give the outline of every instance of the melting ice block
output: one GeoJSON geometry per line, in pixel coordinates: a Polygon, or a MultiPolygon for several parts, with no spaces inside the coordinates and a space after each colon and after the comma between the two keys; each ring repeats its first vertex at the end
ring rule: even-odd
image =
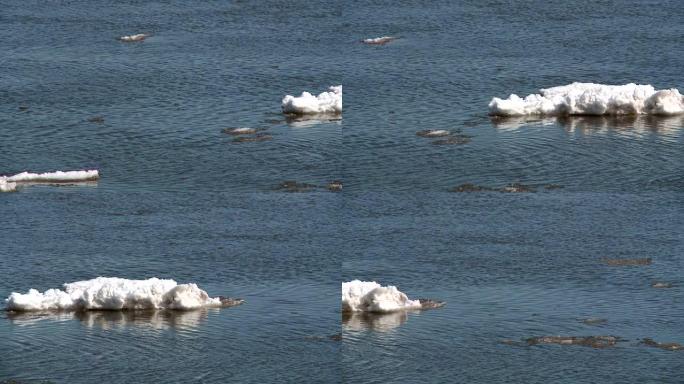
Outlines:
{"type": "Polygon", "coordinates": [[[342,283],[342,308],[343,312],[370,312],[385,313],[403,310],[437,308],[443,306],[443,302],[425,299],[412,300],[394,286],[382,286],[375,282],[367,282],[356,280],[348,282],[342,283]]]}
{"type": "Polygon", "coordinates": [[[301,96],[297,97],[290,95],[286,95],[282,100],[281,104],[283,113],[290,114],[306,115],[313,114],[338,114],[342,113],[342,85],[337,86],[331,86],[327,92],[322,92],[317,97],[308,92],[302,92],[301,96]]]}
{"type": "Polygon", "coordinates": [[[177,284],[175,280],[152,278],[145,280],[133,280],[111,277],[99,277],[94,279],[64,284],[63,289],[48,289],[44,293],[32,288],[25,294],[13,292],[6,300],[6,309],[12,311],[63,311],[163,309],[188,310],[198,308],[231,306],[241,304],[243,300],[218,297],[213,298],[195,284],[177,284]]]}
{"type": "Polygon", "coordinates": [[[661,90],[656,90],[650,85],[639,85],[631,83],[624,85],[608,85],[576,82],[568,85],[542,89],[539,94],[531,94],[523,98],[513,94],[506,99],[493,98],[489,104],[489,111],[491,115],[502,116],[516,116],[539,115],[559,116],[574,115],[674,115],[684,113],[684,98],[677,89],[661,90]]]}
{"type": "Polygon", "coordinates": [[[0,177],[0,180],[4,180],[8,182],[26,182],[30,183],[32,182],[36,183],[43,182],[50,183],[92,181],[99,179],[99,174],[98,170],[80,170],[78,171],[61,171],[41,173],[36,173],[24,172],[11,176],[6,176],[0,177]]]}

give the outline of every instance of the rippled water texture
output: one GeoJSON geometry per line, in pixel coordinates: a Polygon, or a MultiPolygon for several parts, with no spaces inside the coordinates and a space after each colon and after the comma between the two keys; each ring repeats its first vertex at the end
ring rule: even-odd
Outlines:
{"type": "Polygon", "coordinates": [[[58,288],[63,283],[105,276],[139,279],[155,276],[196,283],[210,294],[245,298],[243,306],[186,312],[0,314],[0,381],[75,383],[110,382],[226,383],[305,382],[411,383],[415,382],[514,383],[681,383],[682,354],[641,344],[643,338],[683,344],[684,117],[489,118],[486,107],[491,98],[526,94],[576,81],[609,84],[639,83],[684,91],[683,10],[679,1],[535,1],[287,2],[245,1],[192,3],[4,2],[0,10],[0,174],[99,168],[101,180],[82,186],[28,186],[15,193],[0,193],[0,298],[18,290],[58,288]],[[380,315],[340,314],[340,282],[355,279],[396,285],[410,297],[446,300],[444,309],[380,315]],[[344,85],[343,118],[287,119],[279,111],[285,94],[319,93],[336,84],[344,85]],[[617,345],[600,349],[577,345],[528,345],[523,339],[544,336],[587,336],[618,335],[617,345]],[[271,140],[237,142],[223,129],[253,127],[271,140]],[[448,130],[457,140],[442,142],[415,134],[424,130],[448,130]],[[652,258],[648,265],[611,265],[607,260],[652,258]],[[121,43],[118,36],[149,32],[145,42],[121,43]],[[360,40],[384,36],[398,37],[385,45],[366,45],[360,40]],[[448,190],[467,183],[492,190],[456,193],[448,190]],[[497,191],[516,182],[536,192],[506,193],[497,191]],[[285,181],[316,185],[304,188],[277,188],[285,181]],[[335,179],[344,183],[341,193],[324,187],[335,179]],[[652,288],[654,282],[670,283],[672,288],[652,288]]]}

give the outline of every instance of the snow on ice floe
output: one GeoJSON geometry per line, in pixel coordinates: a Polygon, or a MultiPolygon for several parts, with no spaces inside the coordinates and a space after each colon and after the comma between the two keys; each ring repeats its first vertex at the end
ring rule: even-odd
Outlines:
{"type": "Polygon", "coordinates": [[[99,170],[80,170],[78,171],[61,171],[41,173],[24,172],[11,176],[0,176],[0,180],[4,180],[7,182],[24,183],[57,183],[72,182],[93,181],[99,178],[99,170]]]}
{"type": "Polygon", "coordinates": [[[31,289],[25,294],[14,292],[6,299],[6,310],[19,312],[32,311],[68,311],[162,309],[187,310],[200,308],[223,307],[241,304],[243,300],[220,297],[213,298],[195,284],[177,284],[175,280],[152,278],[145,280],[133,280],[109,277],[99,277],[94,279],[64,284],[63,289],[51,289],[41,292],[35,289],[31,289]]]}
{"type": "Polygon", "coordinates": [[[410,300],[407,295],[400,291],[394,286],[382,286],[375,282],[368,282],[358,280],[342,283],[342,312],[365,312],[386,313],[403,310],[439,308],[445,303],[426,299],[410,300]]]}
{"type": "Polygon", "coordinates": [[[301,96],[297,97],[290,95],[286,95],[282,100],[281,104],[283,113],[290,114],[304,115],[319,114],[338,114],[342,113],[342,85],[328,87],[328,91],[315,96],[308,92],[302,92],[301,96]]]}
{"type": "Polygon", "coordinates": [[[540,115],[555,116],[578,115],[638,115],[642,114],[653,115],[675,115],[684,113],[684,98],[677,89],[656,90],[650,85],[639,85],[631,83],[624,85],[608,85],[576,82],[568,85],[542,89],[539,94],[532,94],[522,98],[514,94],[510,95],[508,99],[493,98],[489,104],[489,111],[491,115],[502,116],[517,116],[540,115]]]}

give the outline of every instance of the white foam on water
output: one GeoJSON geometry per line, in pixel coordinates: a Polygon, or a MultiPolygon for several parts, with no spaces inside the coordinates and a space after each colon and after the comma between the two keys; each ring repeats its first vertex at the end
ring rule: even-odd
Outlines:
{"type": "Polygon", "coordinates": [[[257,132],[257,129],[253,128],[245,127],[241,127],[239,128],[234,128],[226,130],[227,133],[235,135],[248,134],[252,134],[257,132]]]}
{"type": "Polygon", "coordinates": [[[292,114],[338,114],[342,113],[342,85],[337,86],[331,86],[327,92],[322,92],[317,97],[307,92],[302,92],[301,96],[297,97],[290,95],[286,95],[282,100],[281,104],[283,113],[292,114]]]}
{"type": "Polygon", "coordinates": [[[142,40],[149,36],[146,34],[135,34],[133,35],[122,36],[118,39],[125,42],[143,41],[142,40]]]}
{"type": "Polygon", "coordinates": [[[383,36],[381,37],[373,38],[369,38],[362,40],[363,43],[368,44],[385,44],[394,40],[396,40],[396,37],[388,36],[383,36]]]}
{"type": "Polygon", "coordinates": [[[342,283],[342,310],[345,312],[371,312],[384,313],[402,310],[419,309],[422,307],[419,300],[410,300],[407,295],[400,291],[394,286],[382,286],[375,282],[366,282],[358,280],[342,283]]]}
{"type": "Polygon", "coordinates": [[[656,90],[650,85],[639,85],[631,83],[624,85],[608,85],[576,82],[568,85],[542,89],[539,94],[531,94],[523,98],[513,94],[507,99],[493,98],[489,104],[490,115],[507,116],[545,115],[553,116],[574,115],[637,115],[641,114],[658,115],[674,115],[684,113],[684,98],[677,89],[661,90],[656,90]]]}
{"type": "Polygon", "coordinates": [[[222,306],[221,298],[212,298],[195,284],[177,284],[175,280],[152,278],[145,280],[131,280],[121,278],[99,277],[94,279],[64,284],[63,289],[50,289],[44,292],[40,292],[35,289],[31,289],[25,294],[14,292],[5,300],[7,310],[16,311],[55,311],[112,310],[155,309],[167,309],[184,310],[222,306]]]}
{"type": "Polygon", "coordinates": [[[16,183],[12,182],[8,182],[5,178],[0,177],[0,192],[14,192],[17,190],[16,187],[16,183]]]}
{"type": "Polygon", "coordinates": [[[41,173],[36,173],[24,172],[11,176],[4,176],[0,177],[0,180],[4,180],[8,182],[23,182],[34,183],[45,182],[47,183],[91,181],[99,179],[99,170],[80,170],[78,171],[61,171],[41,173]]]}

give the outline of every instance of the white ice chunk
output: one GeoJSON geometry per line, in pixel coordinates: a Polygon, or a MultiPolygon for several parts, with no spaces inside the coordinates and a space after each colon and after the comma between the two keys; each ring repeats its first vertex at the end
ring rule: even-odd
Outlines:
{"type": "Polygon", "coordinates": [[[342,310],[345,312],[378,312],[383,313],[401,310],[418,309],[422,307],[419,300],[410,300],[407,295],[400,291],[394,286],[388,286],[384,287],[375,282],[367,282],[356,280],[342,283],[342,310]]]}
{"type": "Polygon", "coordinates": [[[221,298],[212,298],[195,284],[177,284],[175,280],[152,278],[145,280],[132,280],[120,278],[99,277],[94,279],[64,284],[63,289],[50,289],[42,293],[32,288],[25,294],[14,292],[6,299],[6,309],[14,311],[89,310],[120,310],[143,309],[172,309],[185,310],[209,307],[222,307],[221,298]]]}
{"type": "Polygon", "coordinates": [[[395,38],[397,37],[387,36],[381,36],[383,37],[371,38],[363,39],[362,42],[366,44],[375,45],[383,45],[390,42],[397,39],[395,38]]]}
{"type": "Polygon", "coordinates": [[[0,177],[0,192],[15,192],[16,190],[16,183],[12,182],[8,182],[5,178],[0,177]]]}
{"type": "Polygon", "coordinates": [[[0,179],[3,179],[8,182],[48,182],[46,183],[53,182],[55,183],[60,182],[75,182],[96,180],[99,178],[99,174],[98,170],[82,170],[78,171],[61,171],[42,173],[37,173],[23,172],[12,176],[0,177],[0,179]]]}
{"type": "Polygon", "coordinates": [[[331,86],[327,92],[322,92],[317,97],[307,92],[302,92],[301,96],[297,97],[290,95],[286,95],[282,100],[282,109],[283,113],[292,114],[340,114],[342,111],[342,85],[337,86],[331,86]]]}
{"type": "Polygon", "coordinates": [[[120,37],[119,40],[125,42],[130,42],[141,41],[145,39],[149,35],[145,34],[141,33],[142,34],[138,34],[123,36],[120,37]]]}
{"type": "Polygon", "coordinates": [[[664,115],[684,114],[684,99],[677,89],[663,90],[656,91],[652,85],[639,85],[631,83],[624,85],[608,85],[576,82],[568,85],[542,89],[539,94],[529,94],[524,99],[514,94],[510,95],[508,99],[493,98],[489,104],[490,115],[507,116],[548,115],[560,116],[567,115],[636,115],[641,114],[664,115]]]}

